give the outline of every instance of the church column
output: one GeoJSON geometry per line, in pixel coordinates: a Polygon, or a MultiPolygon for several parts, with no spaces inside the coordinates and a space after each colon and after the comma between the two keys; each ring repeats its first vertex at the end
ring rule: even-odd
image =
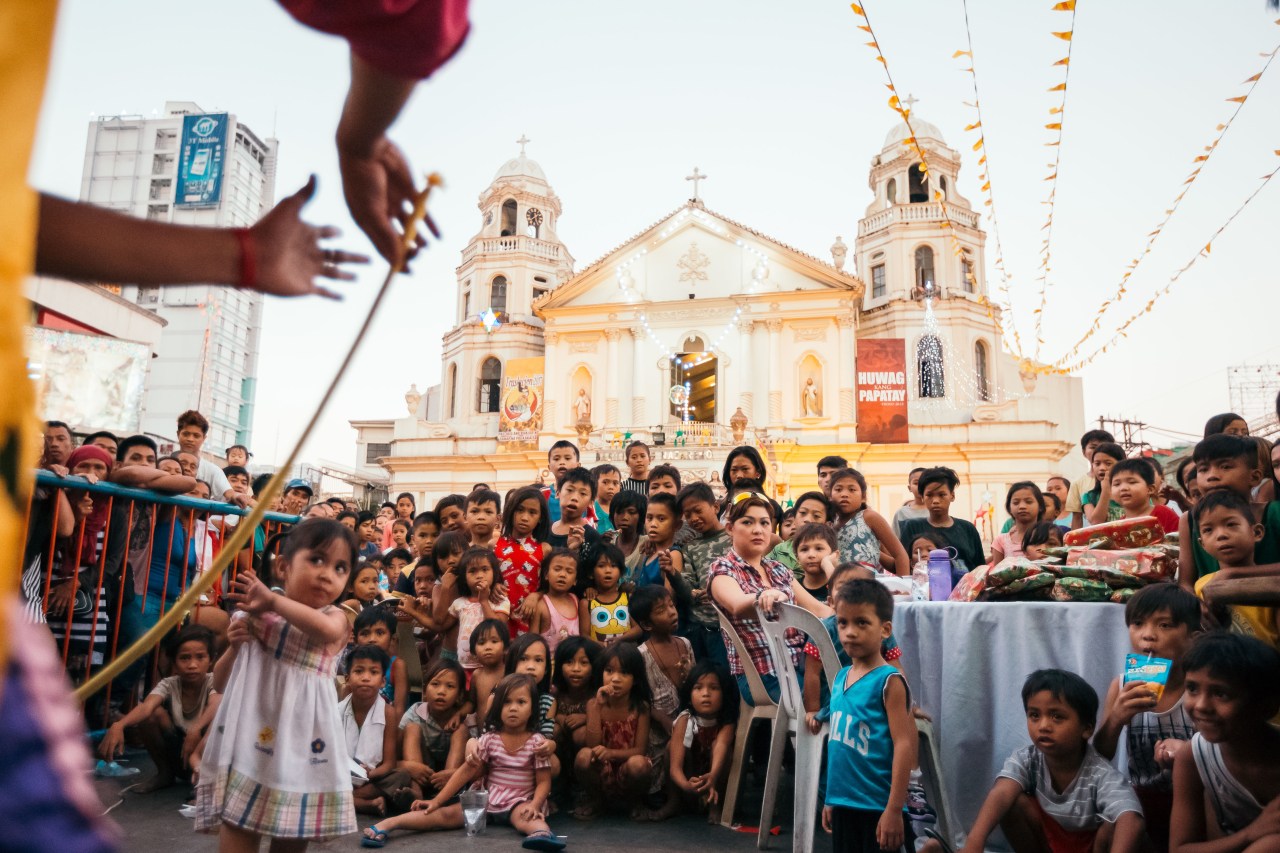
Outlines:
{"type": "Polygon", "coordinates": [[[614,327],[605,330],[607,345],[606,378],[607,382],[605,416],[603,423],[595,425],[612,428],[618,426],[619,416],[619,401],[618,397],[619,383],[619,347],[618,342],[622,332],[614,327]]]}
{"type": "Polygon", "coordinates": [[[778,319],[767,319],[769,360],[768,371],[768,413],[770,426],[781,426],[782,415],[781,350],[781,335],[782,321],[778,319]]]}
{"type": "Polygon", "coordinates": [[[560,336],[557,332],[547,331],[544,335],[544,354],[543,419],[542,428],[544,432],[554,432],[558,430],[557,421],[557,399],[560,395],[559,389],[553,385],[561,371],[559,355],[557,348],[560,336]]]}
{"type": "Polygon", "coordinates": [[[672,373],[672,359],[663,356],[660,363],[661,384],[657,404],[655,424],[665,424],[675,419],[670,413],[670,405],[669,391],[674,381],[672,373]]]}
{"type": "Polygon", "coordinates": [[[754,392],[753,394],[752,337],[753,323],[749,318],[738,321],[738,326],[740,346],[740,364],[735,372],[740,390],[738,405],[749,419],[754,418],[753,409],[754,392]]]}
{"type": "Polygon", "coordinates": [[[617,418],[610,426],[625,432],[631,423],[633,412],[633,397],[634,389],[630,380],[632,368],[635,358],[634,336],[630,334],[624,334],[620,333],[622,342],[620,346],[619,366],[616,372],[620,377],[617,388],[618,404],[618,411],[617,418]]]}
{"type": "Polygon", "coordinates": [[[630,330],[632,342],[632,395],[630,427],[641,427],[645,421],[646,393],[649,389],[651,374],[645,368],[645,361],[647,357],[642,339],[643,333],[641,329],[634,328],[630,330]]]}
{"type": "MultiPolygon", "coordinates": [[[[753,403],[754,411],[748,413],[751,420],[751,425],[757,429],[767,427],[769,422],[768,401],[768,384],[769,374],[767,366],[756,364],[751,381],[754,390],[753,397],[753,403]]],[[[751,345],[755,352],[767,352],[767,331],[766,321],[755,321],[752,328],[751,345]]]]}
{"type": "Polygon", "coordinates": [[[854,316],[850,313],[837,316],[839,344],[838,352],[840,360],[837,373],[839,380],[839,424],[851,424],[855,422],[855,395],[856,381],[854,316]]]}

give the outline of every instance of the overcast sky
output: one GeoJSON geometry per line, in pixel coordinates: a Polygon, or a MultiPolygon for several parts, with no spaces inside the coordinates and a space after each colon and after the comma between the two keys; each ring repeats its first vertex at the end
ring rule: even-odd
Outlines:
{"type": "MultiPolygon", "coordinates": [[[[418,171],[440,170],[448,184],[432,208],[446,236],[390,294],[367,344],[303,457],[354,463],[352,418],[401,417],[410,381],[424,389],[440,381],[440,339],[454,318],[458,255],[481,224],[475,201],[524,133],[564,206],[559,233],[581,268],[684,202],[691,188],[683,179],[695,165],[711,176],[701,191],[708,207],[823,258],[837,233],[850,245],[871,196],[867,169],[897,117],[887,108],[883,74],[846,2],[538,3],[475,2],[470,40],[454,61],[421,87],[393,132],[418,171]]],[[[1045,357],[1053,361],[1083,332],[1099,303],[1110,296],[1232,105],[1280,37],[1263,0],[1227,3],[1079,0],[1053,240],[1054,280],[1045,315],[1045,357]]],[[[307,215],[346,228],[345,247],[369,250],[344,208],[331,138],[348,82],[345,44],[301,27],[268,0],[226,0],[212,5],[159,0],[64,0],[31,180],[43,190],[78,195],[87,125],[93,114],[151,114],[169,100],[194,100],[208,110],[230,110],[259,134],[280,139],[279,196],[317,172],[321,189],[307,215]]],[[[1206,417],[1228,407],[1227,366],[1280,362],[1274,315],[1280,186],[1272,185],[1117,348],[1083,371],[1087,414],[1137,417],[1170,432],[1147,435],[1157,445],[1200,430],[1206,417]]],[[[1051,134],[1044,128],[1066,45],[1049,34],[1070,22],[1046,0],[970,0],[970,12],[997,206],[1018,324],[1028,339],[1038,298],[1036,275],[1051,134]]],[[[266,312],[253,449],[265,463],[287,453],[337,364],[385,269],[376,263],[360,276],[344,303],[270,300],[266,312]]],[[[970,111],[970,81],[951,53],[966,46],[960,0],[867,0],[866,6],[900,91],[917,95],[916,115],[937,124],[963,158],[960,191],[980,207],[970,111]]],[[[1134,310],[1187,261],[1280,159],[1280,62],[1273,64],[1132,283],[1124,308],[1134,310]]]]}

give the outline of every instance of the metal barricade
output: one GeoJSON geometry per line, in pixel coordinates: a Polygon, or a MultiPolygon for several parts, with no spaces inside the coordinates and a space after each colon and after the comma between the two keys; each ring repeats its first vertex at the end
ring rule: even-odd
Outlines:
{"type": "MultiPolygon", "coordinates": [[[[209,566],[239,520],[250,512],[231,504],[97,482],[37,471],[36,488],[28,515],[21,584],[27,618],[49,624],[71,679],[78,684],[144,633],[185,592],[189,583],[209,566]]],[[[241,552],[222,580],[191,614],[194,622],[226,623],[219,599],[240,571],[260,556],[264,544],[299,521],[299,517],[267,512],[251,548],[241,552]]],[[[136,685],[143,673],[135,672],[124,681],[127,688],[136,685]]],[[[104,695],[103,711],[111,705],[110,687],[104,695]]]]}

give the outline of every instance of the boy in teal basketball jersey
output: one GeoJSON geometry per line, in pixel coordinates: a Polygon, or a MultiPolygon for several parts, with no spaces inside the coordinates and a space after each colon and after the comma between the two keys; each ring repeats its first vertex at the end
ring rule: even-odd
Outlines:
{"type": "Polygon", "coordinates": [[[880,649],[892,630],[893,598],[877,580],[851,580],[840,588],[834,605],[840,644],[853,663],[839,672],[831,688],[826,800],[823,812],[823,828],[833,834],[833,850],[863,853],[898,850],[907,841],[907,850],[915,850],[913,841],[905,837],[904,812],[909,775],[917,760],[917,734],[910,708],[909,692],[904,675],[884,660],[880,649]]]}

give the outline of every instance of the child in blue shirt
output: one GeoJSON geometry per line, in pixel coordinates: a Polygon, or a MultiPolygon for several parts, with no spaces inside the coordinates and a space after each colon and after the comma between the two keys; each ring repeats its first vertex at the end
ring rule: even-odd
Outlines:
{"type": "Polygon", "coordinates": [[[881,648],[892,632],[893,598],[885,587],[877,581],[856,579],[842,585],[834,603],[840,645],[853,663],[840,671],[831,689],[826,798],[822,816],[823,827],[833,835],[833,850],[874,853],[884,850],[897,851],[906,841],[908,850],[914,850],[914,840],[907,836],[903,817],[910,771],[917,763],[917,738],[905,676],[883,659],[881,648]]]}
{"type": "MultiPolygon", "coordinates": [[[[811,732],[817,734],[829,716],[830,692],[825,676],[818,647],[811,641],[805,643],[804,701],[806,712],[806,722],[811,732]]],[[[856,563],[840,563],[830,575],[831,602],[837,601],[842,586],[854,579],[874,580],[875,576],[871,569],[856,563]]],[[[836,614],[821,619],[835,647],[841,668],[849,666],[852,662],[842,647],[838,631],[836,614]]],[[[901,671],[900,659],[903,653],[891,632],[881,645],[881,655],[885,661],[901,671]]]]}

